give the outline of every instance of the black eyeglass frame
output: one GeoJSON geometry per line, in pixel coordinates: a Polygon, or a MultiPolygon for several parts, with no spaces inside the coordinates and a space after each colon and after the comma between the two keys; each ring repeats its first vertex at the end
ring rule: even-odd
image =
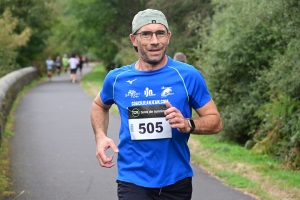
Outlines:
{"type": "Polygon", "coordinates": [[[132,35],[140,35],[141,39],[145,39],[148,40],[152,39],[153,35],[154,34],[155,34],[157,39],[161,39],[162,38],[167,37],[168,33],[168,31],[160,30],[159,30],[155,32],[149,31],[143,31],[139,33],[135,33],[132,35]],[[150,36],[150,38],[145,38],[145,36],[141,34],[145,34],[146,33],[152,34],[150,36]],[[162,34],[163,32],[163,35],[159,36],[157,35],[160,33],[162,34]]]}

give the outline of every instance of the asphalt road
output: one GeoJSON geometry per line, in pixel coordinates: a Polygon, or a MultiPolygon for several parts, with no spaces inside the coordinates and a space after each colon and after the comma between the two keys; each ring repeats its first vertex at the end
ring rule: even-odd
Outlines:
{"type": "MultiPolygon", "coordinates": [[[[12,199],[17,200],[117,200],[117,185],[115,181],[117,170],[116,166],[109,169],[100,167],[95,156],[95,144],[94,137],[90,121],[90,109],[93,99],[82,90],[79,83],[72,84],[69,80],[69,74],[61,74],[63,75],[53,77],[51,82],[46,81],[35,86],[22,98],[15,113],[14,136],[10,138],[11,152],[11,174],[16,194],[12,199]]],[[[253,198],[224,185],[219,181],[207,174],[198,167],[193,165],[195,175],[193,179],[193,186],[194,190],[192,200],[252,200],[253,198]]],[[[117,144],[120,120],[118,116],[111,115],[108,134],[117,144]]],[[[84,68],[84,73],[88,72],[92,68],[84,68]]]]}

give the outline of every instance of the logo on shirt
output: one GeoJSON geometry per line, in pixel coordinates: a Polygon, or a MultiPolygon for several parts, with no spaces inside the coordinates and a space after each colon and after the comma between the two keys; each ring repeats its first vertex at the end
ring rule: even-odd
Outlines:
{"type": "Polygon", "coordinates": [[[144,95],[147,97],[150,96],[154,96],[157,95],[153,93],[153,90],[152,90],[147,87],[146,87],[144,91],[144,95]]]}
{"type": "Polygon", "coordinates": [[[129,90],[127,94],[125,94],[125,97],[138,98],[140,95],[140,93],[138,93],[134,90],[129,90]]]}
{"type": "Polygon", "coordinates": [[[132,116],[135,117],[139,117],[140,113],[140,110],[138,108],[134,108],[131,112],[132,112],[132,116]]]}
{"type": "Polygon", "coordinates": [[[131,84],[136,80],[138,79],[133,79],[135,80],[129,80],[125,82],[127,82],[131,84]]]}
{"type": "Polygon", "coordinates": [[[172,87],[164,87],[164,86],[160,88],[163,90],[161,94],[161,97],[165,97],[164,98],[170,95],[173,95],[175,93],[172,93],[172,87]]]}

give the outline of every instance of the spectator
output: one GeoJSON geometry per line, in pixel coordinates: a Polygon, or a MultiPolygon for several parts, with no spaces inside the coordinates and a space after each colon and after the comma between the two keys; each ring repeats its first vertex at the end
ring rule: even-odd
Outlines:
{"type": "Polygon", "coordinates": [[[187,63],[186,55],[185,54],[181,52],[177,52],[174,56],[174,60],[182,62],[187,63]]]}
{"type": "Polygon", "coordinates": [[[68,69],[68,60],[69,60],[67,56],[67,54],[64,54],[62,61],[63,67],[64,72],[66,73],[68,69]]]}
{"type": "Polygon", "coordinates": [[[68,63],[70,67],[70,73],[71,71],[70,78],[71,82],[74,83],[76,82],[76,74],[78,62],[78,59],[77,59],[75,54],[72,54],[71,58],[68,61],[68,63]]]}
{"type": "Polygon", "coordinates": [[[80,56],[78,56],[79,64],[78,62],[78,67],[80,76],[82,76],[82,71],[84,60],[84,58],[80,56]]]}
{"type": "Polygon", "coordinates": [[[60,56],[57,56],[55,63],[56,67],[56,71],[58,76],[60,75],[62,63],[60,56]]]}
{"type": "Polygon", "coordinates": [[[47,75],[49,79],[50,82],[51,80],[52,74],[54,62],[51,57],[50,55],[46,61],[47,71],[47,75]]]}

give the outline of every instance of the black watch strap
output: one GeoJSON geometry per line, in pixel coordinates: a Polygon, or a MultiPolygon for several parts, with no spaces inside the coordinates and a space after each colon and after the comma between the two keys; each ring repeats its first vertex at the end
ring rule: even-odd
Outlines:
{"type": "Polygon", "coordinates": [[[192,119],[188,119],[188,123],[190,128],[190,131],[187,133],[192,133],[195,129],[195,124],[193,120],[192,119]]]}

